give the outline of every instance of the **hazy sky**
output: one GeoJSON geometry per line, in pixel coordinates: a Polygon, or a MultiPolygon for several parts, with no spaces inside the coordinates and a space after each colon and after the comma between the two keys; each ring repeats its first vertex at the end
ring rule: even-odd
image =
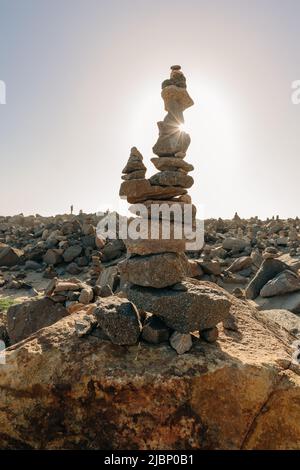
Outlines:
{"type": "Polygon", "coordinates": [[[186,126],[192,139],[186,160],[194,164],[194,185],[190,192],[196,204],[203,205],[206,217],[232,217],[236,210],[242,216],[299,216],[300,184],[300,106],[291,104],[291,83],[300,78],[300,0],[12,0],[0,0],[0,77],[7,85],[7,105],[0,105],[0,215],[39,213],[47,215],[66,212],[73,202],[75,212],[117,208],[121,173],[133,144],[142,151],[148,169],[147,178],[156,171],[150,161],[153,145],[157,138],[156,122],[164,117],[163,102],[160,96],[161,82],[169,76],[169,66],[176,62],[182,65],[195,106],[185,112],[186,126]]]}

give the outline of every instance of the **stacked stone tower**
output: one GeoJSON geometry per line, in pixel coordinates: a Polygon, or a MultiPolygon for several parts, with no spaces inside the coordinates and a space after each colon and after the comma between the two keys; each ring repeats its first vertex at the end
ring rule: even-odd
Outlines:
{"type": "Polygon", "coordinates": [[[142,156],[136,148],[132,148],[128,162],[123,171],[123,180],[119,195],[134,205],[129,208],[137,216],[132,225],[139,228],[138,236],[130,233],[125,242],[127,249],[127,259],[118,264],[126,295],[137,307],[154,315],[153,328],[159,336],[163,328],[168,327],[173,332],[170,342],[177,351],[188,350],[191,346],[191,332],[200,331],[205,338],[216,339],[217,335],[216,325],[227,317],[229,312],[229,300],[217,289],[189,278],[189,263],[185,252],[187,248],[186,237],[190,239],[187,227],[194,228],[196,210],[187,191],[193,184],[193,178],[188,174],[193,170],[193,166],[185,161],[186,153],[190,143],[190,136],[181,128],[184,122],[183,111],[194,104],[186,89],[186,80],[179,65],[171,67],[170,78],[162,83],[162,96],[167,113],[163,121],[158,122],[159,137],[152,150],[156,156],[151,159],[158,172],[148,179],[145,178],[145,169],[142,156]],[[157,318],[165,325],[157,325],[157,318]],[[187,221],[185,216],[187,212],[189,216],[187,221]]]}
{"type": "MultiPolygon", "coordinates": [[[[127,197],[128,202],[136,204],[143,204],[144,211],[139,212],[141,227],[141,236],[137,239],[128,238],[125,242],[129,254],[137,257],[131,257],[119,266],[123,279],[138,285],[159,288],[170,286],[179,282],[186,276],[188,268],[188,262],[184,253],[186,242],[182,225],[186,206],[190,206],[192,217],[195,218],[196,209],[191,204],[191,199],[186,190],[193,185],[193,178],[188,174],[195,168],[184,160],[191,138],[181,127],[184,122],[183,111],[194,104],[186,89],[186,80],[179,65],[171,66],[170,79],[165,80],[162,84],[162,96],[167,114],[163,121],[158,122],[159,137],[152,150],[156,156],[151,159],[158,172],[149,179],[145,178],[145,167],[143,163],[143,157],[137,149],[133,147],[127,164],[123,171],[120,195],[127,197]],[[170,236],[166,236],[164,229],[170,221],[170,236]],[[159,206],[167,209],[165,214],[159,213],[159,206]],[[152,236],[155,231],[156,237],[152,236]]],[[[132,211],[136,212],[136,207],[131,207],[132,211]]]]}

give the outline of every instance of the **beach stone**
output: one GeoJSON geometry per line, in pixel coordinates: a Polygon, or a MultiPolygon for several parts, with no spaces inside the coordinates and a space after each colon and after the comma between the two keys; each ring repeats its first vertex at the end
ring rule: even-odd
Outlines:
{"type": "Polygon", "coordinates": [[[171,335],[170,340],[170,344],[175,351],[180,355],[185,353],[189,351],[192,347],[192,338],[190,334],[184,334],[176,331],[171,335]]]}
{"type": "Polygon", "coordinates": [[[121,178],[126,181],[126,180],[143,179],[145,178],[146,171],[144,170],[139,170],[126,174],[122,175],[122,177],[121,178]]]}
{"type": "Polygon", "coordinates": [[[119,193],[120,197],[126,197],[128,202],[132,204],[143,202],[150,199],[168,199],[185,194],[187,193],[186,189],[179,187],[163,187],[155,185],[151,185],[150,180],[142,179],[134,179],[136,180],[123,181],[121,185],[119,193]]]}
{"type": "Polygon", "coordinates": [[[11,345],[23,340],[42,328],[52,325],[64,317],[68,315],[68,311],[61,305],[52,301],[52,300],[46,297],[41,299],[35,299],[11,306],[7,312],[7,331],[11,345]]]}
{"type": "Polygon", "coordinates": [[[177,169],[181,169],[186,172],[189,172],[194,170],[194,169],[193,165],[186,162],[181,158],[171,157],[154,157],[150,160],[159,171],[176,171],[177,169]]]}
{"type": "Polygon", "coordinates": [[[82,247],[79,245],[72,245],[65,250],[63,254],[64,261],[68,263],[72,262],[74,259],[80,255],[82,251],[82,247]]]}
{"type": "Polygon", "coordinates": [[[42,265],[39,263],[35,261],[31,260],[27,260],[25,263],[25,270],[31,270],[36,271],[42,268],[42,265]]]}
{"type": "Polygon", "coordinates": [[[113,343],[119,345],[131,345],[137,342],[142,329],[138,310],[137,309],[134,304],[127,300],[113,296],[114,297],[102,298],[94,312],[100,327],[113,343]]]}
{"type": "MultiPolygon", "coordinates": [[[[191,215],[192,222],[195,219],[197,210],[195,205],[191,204],[191,202],[174,200],[170,201],[166,200],[147,200],[143,202],[143,206],[147,209],[148,218],[157,220],[162,219],[173,221],[175,219],[176,222],[183,222],[186,217],[191,215]]],[[[129,206],[129,211],[136,215],[136,205],[129,206]]],[[[190,201],[190,199],[187,200],[190,201]]]]}
{"type": "Polygon", "coordinates": [[[80,318],[75,320],[75,330],[78,337],[82,337],[86,336],[92,332],[97,326],[97,321],[94,315],[86,314],[88,315],[83,315],[79,317],[80,318]]]}
{"type": "Polygon", "coordinates": [[[149,180],[152,185],[167,186],[175,187],[179,186],[185,188],[189,188],[193,185],[194,181],[192,177],[184,173],[181,173],[177,171],[162,171],[152,176],[149,180]]]}
{"type": "Polygon", "coordinates": [[[200,337],[204,340],[209,343],[213,343],[217,341],[218,335],[218,329],[217,327],[213,327],[213,328],[202,330],[200,332],[200,337]]]}
{"type": "Polygon", "coordinates": [[[0,243],[0,266],[4,266],[11,267],[16,265],[20,262],[23,255],[24,254],[22,250],[17,249],[2,243],[0,243]]]}
{"type": "Polygon", "coordinates": [[[191,140],[189,135],[185,132],[179,130],[179,129],[172,132],[170,131],[170,127],[163,122],[161,120],[158,124],[160,134],[157,141],[152,150],[154,154],[160,157],[164,157],[173,156],[179,153],[181,154],[185,154],[190,144],[191,140]]]}
{"type": "Polygon", "coordinates": [[[230,237],[224,240],[222,244],[223,249],[228,250],[226,251],[231,251],[231,250],[239,252],[244,250],[248,244],[246,240],[230,237]]]}
{"type": "Polygon", "coordinates": [[[300,279],[298,275],[292,271],[286,270],[280,273],[274,278],[267,282],[261,290],[259,294],[263,297],[271,297],[285,294],[293,292],[300,291],[300,279]]]}
{"type": "Polygon", "coordinates": [[[269,297],[265,297],[259,296],[255,298],[255,302],[259,310],[280,310],[278,309],[288,310],[295,314],[300,314],[300,292],[299,291],[277,296],[269,297]]]}
{"type": "Polygon", "coordinates": [[[187,290],[176,290],[169,288],[159,289],[137,286],[130,286],[127,290],[128,299],[134,302],[137,307],[143,309],[156,315],[162,319],[166,325],[176,331],[183,333],[187,333],[212,328],[226,319],[229,314],[230,306],[230,301],[226,292],[215,284],[190,278],[188,280],[180,282],[187,290]]]}
{"type": "Polygon", "coordinates": [[[93,301],[94,293],[92,287],[88,286],[86,286],[81,292],[79,298],[79,302],[83,304],[88,304],[93,301]]]}
{"type": "Polygon", "coordinates": [[[165,109],[168,112],[172,113],[174,108],[173,107],[175,103],[179,108],[182,111],[194,105],[194,103],[192,99],[185,88],[182,88],[175,85],[171,85],[163,88],[161,95],[164,101],[165,109]]]}
{"type": "Polygon", "coordinates": [[[232,264],[228,267],[227,271],[234,272],[238,272],[248,268],[252,266],[252,258],[249,256],[244,256],[234,260],[232,264]]]}
{"type": "Polygon", "coordinates": [[[158,288],[163,288],[180,282],[185,278],[188,271],[188,260],[184,253],[164,253],[148,256],[139,256],[127,259],[121,262],[118,266],[122,279],[137,285],[158,288]]]}
{"type": "Polygon", "coordinates": [[[170,329],[157,317],[153,315],[149,315],[145,321],[142,331],[142,338],[147,342],[153,344],[158,344],[168,340],[170,335],[170,329]]]}
{"type": "Polygon", "coordinates": [[[48,249],[43,258],[43,260],[46,264],[56,266],[54,265],[60,264],[63,260],[62,256],[63,250],[59,249],[48,249]]]}

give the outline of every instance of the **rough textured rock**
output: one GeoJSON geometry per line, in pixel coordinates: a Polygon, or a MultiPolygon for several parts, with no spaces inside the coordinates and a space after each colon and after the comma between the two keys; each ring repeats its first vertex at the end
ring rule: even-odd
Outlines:
{"type": "Polygon", "coordinates": [[[137,285],[158,288],[163,288],[180,282],[185,278],[188,271],[188,260],[184,253],[164,253],[148,256],[130,258],[123,261],[118,265],[122,279],[137,285]]]}
{"type": "Polygon", "coordinates": [[[212,328],[222,321],[229,315],[230,303],[227,293],[222,289],[212,283],[204,282],[189,278],[187,281],[183,281],[180,285],[183,289],[175,290],[170,288],[162,289],[158,289],[136,286],[129,287],[127,293],[129,299],[138,307],[159,316],[169,327],[181,333],[188,333],[204,329],[212,328]]]}
{"type": "Polygon", "coordinates": [[[113,297],[102,298],[94,312],[100,327],[107,336],[109,337],[113,344],[120,345],[131,345],[136,343],[139,337],[142,328],[138,311],[132,303],[124,299],[113,296],[113,297]]]}
{"type": "Polygon", "coordinates": [[[9,267],[17,265],[20,261],[24,251],[16,249],[4,244],[0,243],[0,266],[7,266],[9,267]]]}
{"type": "Polygon", "coordinates": [[[143,326],[142,333],[142,338],[149,343],[154,344],[158,344],[168,340],[170,335],[170,330],[159,318],[155,316],[150,314],[145,321],[143,326]]]}
{"type": "Polygon", "coordinates": [[[261,290],[259,294],[263,297],[271,297],[285,294],[298,291],[300,290],[300,279],[298,275],[292,271],[286,270],[277,275],[276,277],[267,282],[261,290]]]}
{"type": "Polygon", "coordinates": [[[19,304],[14,305],[9,308],[7,314],[7,331],[11,344],[21,341],[40,329],[48,326],[56,322],[69,313],[63,306],[54,302],[48,298],[44,298],[42,299],[35,299],[19,304]]]}
{"type": "Polygon", "coordinates": [[[289,369],[291,351],[289,346],[291,338],[278,331],[276,335],[254,317],[255,311],[233,298],[233,308],[239,327],[239,332],[221,332],[216,346],[198,340],[187,354],[180,356],[167,344],[154,347],[145,343],[130,347],[117,346],[91,335],[78,339],[74,322],[86,314],[74,314],[35,334],[28,339],[8,349],[6,356],[6,366],[0,366],[0,420],[1,424],[0,445],[1,449],[170,449],[300,449],[300,378],[296,370],[289,369]]]}
{"type": "Polygon", "coordinates": [[[251,299],[255,299],[259,294],[261,290],[268,281],[272,279],[278,274],[287,269],[288,269],[288,266],[280,260],[270,258],[272,259],[265,259],[262,264],[255,276],[251,281],[247,287],[245,294],[246,294],[246,298],[251,299]]]}

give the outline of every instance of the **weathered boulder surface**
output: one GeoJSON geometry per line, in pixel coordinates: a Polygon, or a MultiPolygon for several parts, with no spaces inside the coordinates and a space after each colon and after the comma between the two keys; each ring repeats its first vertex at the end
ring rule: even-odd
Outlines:
{"type": "Polygon", "coordinates": [[[131,204],[139,203],[151,199],[169,199],[178,196],[183,195],[187,193],[186,189],[179,187],[163,187],[155,185],[151,185],[150,180],[142,179],[123,181],[120,187],[119,195],[122,197],[127,197],[127,201],[131,204]]]}
{"type": "Polygon", "coordinates": [[[212,283],[200,281],[190,278],[182,283],[176,289],[172,288],[158,289],[136,286],[132,286],[128,287],[127,292],[128,297],[137,307],[159,316],[165,323],[169,327],[181,333],[187,333],[212,328],[229,316],[230,302],[227,294],[223,289],[212,283]]]}
{"type": "Polygon", "coordinates": [[[115,345],[92,334],[79,339],[74,326],[85,313],[73,314],[36,333],[29,338],[7,349],[6,365],[0,365],[0,448],[5,449],[180,449],[300,449],[300,385],[299,368],[290,366],[292,337],[281,330],[275,333],[255,318],[255,311],[239,300],[233,299],[232,311],[238,324],[238,332],[220,331],[218,343],[212,345],[195,338],[192,349],[180,357],[168,344],[154,346],[143,343],[129,347],[115,345]]]}

